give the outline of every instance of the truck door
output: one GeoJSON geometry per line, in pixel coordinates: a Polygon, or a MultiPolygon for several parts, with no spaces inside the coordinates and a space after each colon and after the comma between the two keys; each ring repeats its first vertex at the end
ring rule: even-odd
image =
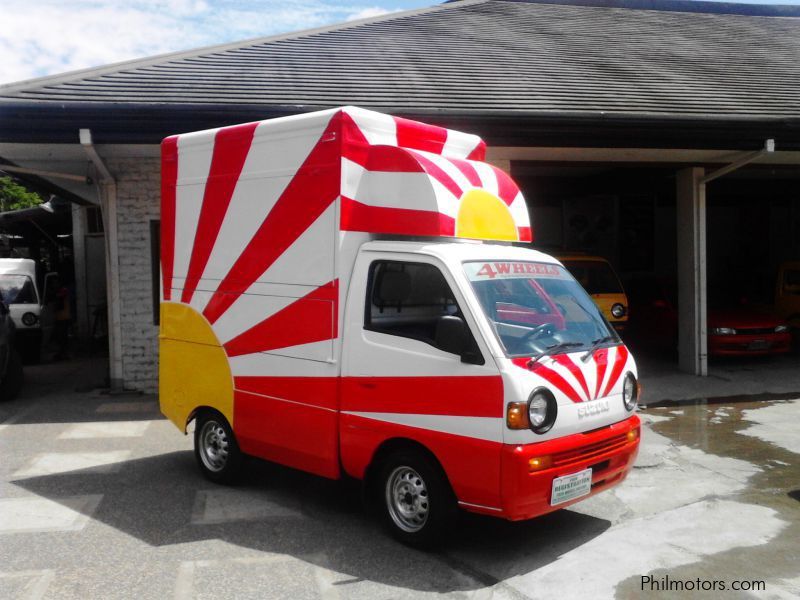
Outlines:
{"type": "Polygon", "coordinates": [[[502,380],[495,362],[482,339],[450,273],[431,256],[366,251],[360,255],[354,270],[345,319],[340,414],[340,449],[344,470],[354,477],[361,477],[377,449],[391,439],[404,438],[422,445],[434,454],[444,469],[460,503],[499,507],[500,455],[504,408],[502,380]],[[463,351],[458,353],[448,338],[447,328],[461,318],[467,327],[463,351]]]}

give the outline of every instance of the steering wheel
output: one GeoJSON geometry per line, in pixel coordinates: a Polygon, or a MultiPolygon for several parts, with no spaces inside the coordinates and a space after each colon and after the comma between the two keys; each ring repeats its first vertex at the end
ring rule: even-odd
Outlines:
{"type": "Polygon", "coordinates": [[[536,327],[535,327],[525,334],[520,338],[521,341],[526,342],[531,338],[538,337],[544,334],[552,335],[555,331],[555,326],[551,323],[544,323],[536,327]]]}

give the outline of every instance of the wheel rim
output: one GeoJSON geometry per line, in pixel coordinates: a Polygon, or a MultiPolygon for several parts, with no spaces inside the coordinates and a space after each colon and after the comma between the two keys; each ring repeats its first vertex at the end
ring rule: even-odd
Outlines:
{"type": "Polygon", "coordinates": [[[212,420],[208,420],[203,425],[199,437],[199,454],[204,466],[209,470],[213,472],[218,472],[224,469],[228,459],[229,451],[229,442],[227,434],[225,430],[219,422],[212,420]]]}
{"type": "Polygon", "coordinates": [[[405,466],[401,466],[394,469],[387,480],[385,489],[386,503],[390,515],[393,521],[401,530],[411,533],[420,531],[426,524],[429,512],[429,499],[426,484],[420,475],[412,468],[405,466]]]}

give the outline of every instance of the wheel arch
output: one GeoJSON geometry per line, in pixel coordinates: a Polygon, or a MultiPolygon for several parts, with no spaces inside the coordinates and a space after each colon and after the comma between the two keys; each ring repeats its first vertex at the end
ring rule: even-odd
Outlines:
{"type": "Polygon", "coordinates": [[[197,418],[201,413],[206,412],[214,413],[224,419],[235,433],[233,429],[233,424],[228,421],[227,417],[218,409],[212,406],[206,405],[199,405],[189,411],[182,429],[183,433],[188,435],[188,427],[191,422],[197,419],[197,418]]]}
{"type": "Polygon", "coordinates": [[[375,449],[365,470],[363,480],[364,489],[369,499],[373,496],[382,465],[389,456],[398,452],[405,451],[419,452],[427,457],[439,471],[452,491],[453,487],[441,462],[429,448],[419,441],[403,437],[394,437],[385,440],[375,449]]]}

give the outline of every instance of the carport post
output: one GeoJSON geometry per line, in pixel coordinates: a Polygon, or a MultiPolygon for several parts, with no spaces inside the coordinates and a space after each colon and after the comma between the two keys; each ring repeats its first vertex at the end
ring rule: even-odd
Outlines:
{"type": "Polygon", "coordinates": [[[677,174],[677,249],[678,271],[678,339],[679,367],[682,371],[701,376],[707,376],[707,330],[706,245],[706,200],[704,176],[705,169],[697,167],[681,169],[677,174]]]}
{"type": "Polygon", "coordinates": [[[99,187],[102,214],[104,226],[106,253],[106,275],[109,351],[109,371],[110,389],[114,392],[123,391],[123,364],[121,334],[120,293],[118,239],[117,198],[117,182],[94,146],[90,129],[79,129],[79,138],[88,158],[95,166],[100,176],[99,187]]]}

